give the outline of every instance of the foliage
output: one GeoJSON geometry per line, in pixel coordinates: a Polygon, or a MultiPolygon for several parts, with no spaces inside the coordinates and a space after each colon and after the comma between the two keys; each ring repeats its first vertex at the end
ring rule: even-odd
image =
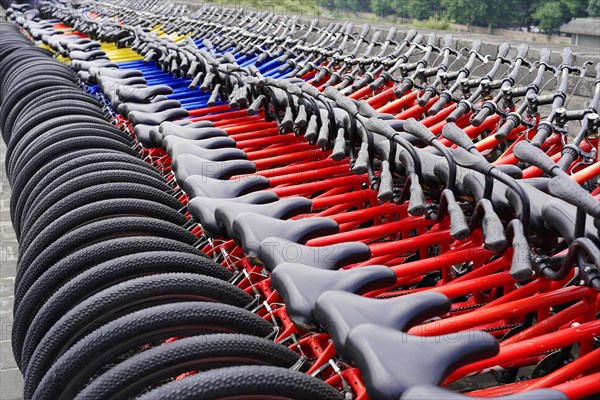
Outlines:
{"type": "Polygon", "coordinates": [[[424,28],[434,30],[448,30],[454,22],[446,17],[432,16],[425,20],[420,20],[414,19],[411,25],[417,28],[424,28]]]}
{"type": "Polygon", "coordinates": [[[600,17],[600,0],[589,0],[589,3],[586,9],[587,13],[592,17],[600,17]]]}

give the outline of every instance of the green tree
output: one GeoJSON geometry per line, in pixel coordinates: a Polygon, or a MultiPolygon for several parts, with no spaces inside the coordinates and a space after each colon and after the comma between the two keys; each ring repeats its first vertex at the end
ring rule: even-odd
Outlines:
{"type": "Polygon", "coordinates": [[[589,16],[596,17],[600,17],[600,0],[589,0],[589,3],[586,10],[589,15],[589,16]]]}
{"type": "Polygon", "coordinates": [[[558,32],[561,25],[576,17],[587,15],[585,8],[587,6],[580,0],[553,0],[549,1],[545,0],[538,0],[535,5],[535,10],[533,14],[533,18],[538,24],[539,28],[549,34],[556,33],[558,32]]]}
{"type": "Polygon", "coordinates": [[[381,18],[382,18],[390,14],[392,14],[391,1],[389,0],[371,0],[371,8],[374,13],[381,18]]]}
{"type": "Polygon", "coordinates": [[[445,16],[458,23],[469,25],[487,25],[487,17],[486,12],[488,3],[486,1],[476,0],[441,0],[441,7],[445,16]]]}

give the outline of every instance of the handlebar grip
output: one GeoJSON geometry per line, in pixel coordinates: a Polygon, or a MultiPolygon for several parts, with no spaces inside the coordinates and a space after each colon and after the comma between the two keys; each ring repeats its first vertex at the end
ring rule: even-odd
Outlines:
{"type": "Polygon", "coordinates": [[[513,114],[509,114],[506,119],[504,124],[498,129],[495,135],[495,138],[500,141],[506,139],[510,134],[520,123],[520,119],[517,115],[513,114]]]}
{"type": "Polygon", "coordinates": [[[316,115],[312,115],[307,126],[307,128],[304,136],[306,140],[310,142],[314,142],[316,140],[317,136],[318,123],[316,115]]]}
{"type": "Polygon", "coordinates": [[[186,76],[187,78],[191,78],[195,76],[198,69],[199,65],[198,61],[195,61],[195,60],[191,62],[187,72],[186,71],[186,76]]]}
{"type": "Polygon", "coordinates": [[[434,46],[436,41],[436,37],[435,33],[430,33],[429,37],[428,38],[427,46],[434,46]]]}
{"type": "Polygon", "coordinates": [[[595,67],[596,76],[596,80],[600,80],[600,62],[598,62],[595,67]]]}
{"type": "Polygon", "coordinates": [[[257,97],[248,108],[247,113],[247,115],[252,116],[257,114],[260,107],[261,107],[262,103],[266,98],[265,96],[261,94],[262,95],[257,96],[257,97]]]}
{"type": "Polygon", "coordinates": [[[482,43],[481,40],[478,39],[474,41],[473,40],[472,47],[471,51],[473,52],[477,52],[478,53],[480,51],[482,43]]]}
{"type": "Polygon", "coordinates": [[[450,235],[458,240],[463,240],[469,236],[470,232],[466,218],[462,210],[458,204],[455,200],[449,201],[448,200],[447,211],[450,219],[450,235]]]}
{"type": "Polygon", "coordinates": [[[482,125],[488,117],[494,114],[495,112],[495,106],[490,103],[485,102],[487,103],[484,103],[481,109],[475,116],[472,120],[471,122],[473,126],[478,127],[482,125]]]}
{"type": "Polygon", "coordinates": [[[210,86],[216,77],[216,76],[214,73],[210,72],[208,72],[205,77],[200,87],[200,90],[203,91],[209,91],[207,90],[211,87],[210,86]]]}
{"type": "Polygon", "coordinates": [[[347,35],[349,35],[351,34],[354,27],[354,24],[351,22],[347,22],[346,25],[344,33],[347,35]]]}
{"type": "Polygon", "coordinates": [[[364,37],[367,35],[371,28],[371,25],[367,23],[363,24],[361,29],[360,36],[360,37],[364,37]]]}
{"type": "Polygon", "coordinates": [[[326,68],[322,67],[321,68],[314,78],[314,79],[315,82],[319,82],[325,78],[329,73],[329,72],[326,68]]]}
{"type": "Polygon", "coordinates": [[[413,118],[409,119],[404,121],[403,127],[404,131],[413,135],[419,138],[427,144],[430,144],[438,138],[424,125],[413,118]]]}
{"type": "Polygon", "coordinates": [[[317,88],[307,83],[304,83],[301,88],[303,92],[314,98],[317,98],[321,93],[317,88]]]}
{"type": "Polygon", "coordinates": [[[597,219],[600,218],[600,203],[589,193],[568,176],[564,174],[560,174],[553,178],[549,183],[548,188],[551,194],[583,210],[588,214],[597,219]]]}
{"type": "Polygon", "coordinates": [[[370,90],[374,91],[379,89],[384,85],[386,84],[388,80],[387,77],[383,76],[380,76],[374,80],[369,86],[370,90]]]}
{"type": "Polygon", "coordinates": [[[447,122],[454,122],[464,115],[469,112],[471,108],[469,103],[463,100],[462,100],[457,104],[456,108],[452,112],[446,119],[447,122]]]}
{"type": "Polygon", "coordinates": [[[386,38],[386,42],[387,40],[388,42],[394,40],[395,37],[397,33],[397,29],[396,27],[392,27],[388,32],[388,34],[386,38]]]}
{"type": "Polygon", "coordinates": [[[300,105],[298,110],[298,114],[294,122],[294,123],[299,130],[303,130],[306,127],[307,123],[307,113],[304,105],[300,105]]]}
{"type": "Polygon", "coordinates": [[[358,109],[354,101],[348,97],[344,97],[340,95],[340,97],[336,99],[336,104],[345,111],[352,115],[352,116],[356,116],[357,113],[358,115],[358,109]]]}
{"type": "Polygon", "coordinates": [[[538,125],[537,129],[536,134],[532,140],[531,139],[531,144],[536,147],[541,148],[542,145],[548,138],[552,133],[552,128],[549,124],[545,123],[542,123],[538,125]]]}
{"type": "MultiPolygon", "coordinates": [[[[498,215],[493,210],[490,202],[490,209],[487,209],[481,223],[485,247],[492,251],[497,253],[503,251],[508,245],[504,227],[498,215]]],[[[479,201],[489,201],[486,198],[479,201]]]]}
{"type": "Polygon", "coordinates": [[[544,64],[545,64],[549,63],[551,55],[551,53],[550,49],[546,48],[543,48],[538,51],[539,56],[539,63],[544,64]]]}
{"type": "Polygon", "coordinates": [[[301,77],[305,75],[310,72],[313,68],[310,64],[308,64],[301,68],[297,74],[296,75],[296,76],[301,77]]]}
{"type": "Polygon", "coordinates": [[[366,101],[364,100],[360,100],[354,103],[356,104],[359,114],[367,118],[379,118],[380,114],[366,101]]]}
{"type": "Polygon", "coordinates": [[[217,100],[217,98],[219,95],[220,90],[221,86],[220,84],[217,84],[213,90],[207,102],[207,105],[210,107],[214,106],[216,104],[217,100]]]}
{"type": "Polygon", "coordinates": [[[417,30],[413,28],[414,29],[411,29],[407,32],[405,37],[404,40],[408,41],[412,41],[415,37],[417,34],[417,30]]]}
{"type": "Polygon", "coordinates": [[[526,44],[524,43],[520,45],[519,46],[517,50],[517,58],[521,58],[523,59],[526,57],[529,50],[529,46],[526,44]]]}
{"type": "Polygon", "coordinates": [[[323,121],[319,131],[317,140],[316,144],[320,147],[326,147],[329,143],[330,128],[329,123],[326,122],[328,121],[323,121]]]}
{"type": "Polygon", "coordinates": [[[499,58],[506,58],[510,49],[510,44],[507,42],[503,42],[499,47],[498,49],[497,56],[499,58]]]}
{"type": "MultiPolygon", "coordinates": [[[[423,93],[418,100],[418,105],[423,108],[435,95],[435,90],[429,86],[425,88],[423,93]]],[[[443,109],[446,104],[445,100],[442,101],[442,96],[441,98],[431,107],[429,111],[430,115],[434,115],[443,109]]]]}
{"type": "Polygon", "coordinates": [[[522,226],[518,220],[514,220],[510,223],[514,225],[518,221],[519,229],[515,228],[514,236],[512,240],[513,253],[510,272],[511,277],[518,281],[523,281],[529,279],[533,272],[531,258],[531,248],[522,230],[522,226]]]}
{"type": "Polygon", "coordinates": [[[453,36],[450,34],[448,34],[444,36],[443,44],[443,48],[452,48],[453,42],[453,36]]]}
{"type": "Polygon", "coordinates": [[[476,148],[473,142],[469,136],[459,127],[454,123],[446,123],[442,130],[442,136],[447,139],[459,146],[469,151],[472,149],[476,148]]]}
{"type": "Polygon", "coordinates": [[[523,177],[523,172],[517,165],[511,164],[498,164],[500,165],[495,165],[495,168],[505,174],[513,178],[514,179],[522,179],[523,177]]]}
{"type": "Polygon", "coordinates": [[[346,155],[345,151],[346,147],[345,133],[344,128],[339,128],[335,140],[334,145],[331,156],[335,161],[340,161],[344,159],[346,155]]]}
{"type": "Polygon", "coordinates": [[[355,162],[352,168],[353,173],[357,175],[361,175],[367,173],[368,169],[368,162],[369,158],[368,147],[368,142],[361,142],[361,146],[356,158],[355,162]]]}
{"type": "Polygon", "coordinates": [[[412,89],[413,85],[413,81],[409,78],[405,78],[398,89],[394,90],[394,94],[397,99],[401,98],[408,90],[412,89]]]}
{"type": "Polygon", "coordinates": [[[517,159],[540,168],[546,175],[552,175],[552,170],[557,167],[553,160],[543,151],[540,148],[536,147],[525,141],[521,141],[514,146],[513,153],[517,159]]]}
{"type": "Polygon", "coordinates": [[[419,178],[415,173],[411,173],[409,176],[411,183],[409,190],[410,192],[409,196],[408,213],[413,216],[421,215],[425,212],[427,203],[423,190],[419,182],[419,178]]]}
{"type": "Polygon", "coordinates": [[[150,50],[145,56],[143,60],[143,64],[147,64],[148,63],[156,56],[156,52],[154,50],[150,50]]]}
{"type": "Polygon", "coordinates": [[[281,133],[286,133],[292,131],[294,122],[294,118],[291,106],[287,106],[285,112],[283,119],[281,120],[280,129],[281,133]]]}
{"type": "Polygon", "coordinates": [[[202,72],[199,72],[194,78],[191,82],[188,87],[188,89],[192,90],[196,88],[198,85],[201,79],[203,79],[204,75],[202,72]]]}
{"type": "Polygon", "coordinates": [[[561,65],[562,67],[567,66],[569,67],[573,65],[573,52],[571,48],[567,47],[562,50],[561,56],[562,60],[562,64],[561,65]]]}
{"type": "Polygon", "coordinates": [[[381,163],[381,170],[379,182],[378,193],[378,198],[379,202],[386,202],[392,199],[393,195],[393,178],[390,170],[390,166],[388,160],[383,160],[381,163]]]}

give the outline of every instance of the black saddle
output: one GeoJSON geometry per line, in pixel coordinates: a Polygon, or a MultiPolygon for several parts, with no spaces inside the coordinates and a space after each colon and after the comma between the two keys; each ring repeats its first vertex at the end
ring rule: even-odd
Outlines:
{"type": "Polygon", "coordinates": [[[149,102],[152,98],[158,95],[168,95],[173,93],[172,88],[166,85],[156,85],[152,86],[149,86],[145,88],[137,88],[134,90],[130,90],[127,88],[119,88],[117,91],[118,96],[122,102],[128,102],[145,103],[149,102]]]}
{"type": "Polygon", "coordinates": [[[215,211],[215,217],[219,223],[224,227],[230,237],[239,243],[240,239],[232,228],[236,217],[245,212],[252,212],[278,219],[287,219],[299,214],[310,212],[312,203],[309,199],[302,197],[292,197],[266,204],[251,204],[235,202],[225,202],[218,207],[215,211]]]}
{"type": "Polygon", "coordinates": [[[298,220],[282,220],[252,212],[244,212],[236,217],[232,226],[232,236],[240,239],[235,242],[242,246],[245,254],[250,260],[260,263],[258,256],[258,250],[261,242],[268,237],[273,236],[281,237],[294,242],[300,242],[304,243],[312,238],[334,234],[339,232],[339,226],[333,219],[317,217],[298,220]]]}
{"type": "Polygon", "coordinates": [[[106,54],[103,50],[97,49],[99,50],[85,51],[81,51],[75,50],[69,52],[69,57],[73,60],[80,60],[87,61],[103,59],[108,60],[108,56],[106,54]]]}
{"type": "Polygon", "coordinates": [[[152,113],[147,113],[140,111],[133,111],[128,114],[128,119],[135,125],[139,124],[154,125],[158,125],[165,121],[172,120],[189,116],[189,114],[187,110],[183,108],[174,108],[152,113]]]}
{"type": "MultiPolygon", "coordinates": [[[[435,386],[424,385],[413,387],[405,391],[400,400],[429,400],[433,399],[454,400],[484,400],[484,398],[478,397],[468,396],[435,386]]],[[[491,398],[487,396],[486,400],[568,400],[568,397],[563,393],[557,390],[547,389],[539,389],[511,395],[491,398]]]]}
{"type": "Polygon", "coordinates": [[[111,78],[121,79],[133,77],[143,77],[143,72],[139,70],[133,69],[122,69],[99,67],[101,68],[90,68],[90,73],[94,76],[110,77],[111,78]]]}
{"type": "Polygon", "coordinates": [[[118,112],[123,115],[128,115],[129,112],[136,111],[141,111],[147,113],[152,113],[162,111],[169,109],[181,107],[181,103],[176,100],[165,100],[161,101],[148,103],[121,103],[117,108],[118,112]]]}
{"type": "Polygon", "coordinates": [[[274,192],[261,190],[231,199],[196,197],[191,199],[188,203],[187,209],[190,213],[202,226],[203,230],[209,235],[213,237],[218,237],[222,238],[227,237],[227,232],[221,224],[219,224],[215,216],[215,210],[222,204],[226,202],[234,202],[244,204],[259,204],[270,203],[278,200],[278,196],[274,192]]]}
{"type": "MultiPolygon", "coordinates": [[[[163,139],[157,131],[155,135],[161,138],[160,143],[165,150],[170,154],[174,152],[176,147],[186,146],[191,148],[195,147],[206,149],[235,148],[236,143],[231,137],[218,137],[202,140],[191,140],[174,136],[169,136],[163,139]]],[[[152,137],[156,142],[155,136],[152,137]]]]}
{"type": "Polygon", "coordinates": [[[150,125],[138,124],[134,129],[134,133],[139,141],[140,141],[145,148],[155,148],[160,147],[151,139],[150,131],[155,127],[150,125]]]}
{"type": "Polygon", "coordinates": [[[361,242],[348,242],[323,246],[307,246],[281,238],[275,237],[268,237],[261,242],[258,252],[258,257],[262,262],[266,269],[272,272],[278,265],[286,262],[302,264],[321,269],[330,270],[336,270],[348,265],[365,261],[372,257],[369,247],[365,244],[361,242]]]}
{"type": "Polygon", "coordinates": [[[91,60],[87,61],[83,60],[72,60],[72,66],[77,70],[89,71],[90,68],[95,67],[114,68],[118,68],[117,64],[107,59],[101,59],[97,60],[91,60]]]}
{"type": "Polygon", "coordinates": [[[319,296],[315,304],[314,315],[315,319],[324,330],[330,334],[334,342],[338,354],[349,360],[346,350],[346,341],[349,333],[354,327],[364,324],[374,324],[405,332],[412,326],[428,319],[448,312],[451,307],[451,301],[441,293],[418,293],[391,299],[377,299],[364,297],[353,293],[334,290],[330,290],[319,296]]]}
{"type": "MultiPolygon", "coordinates": [[[[179,126],[188,126],[196,128],[212,128],[215,126],[209,121],[201,121],[186,125],[180,124],[179,123],[185,120],[179,120],[175,122],[167,121],[163,122],[163,124],[173,124],[179,126]]],[[[162,144],[164,139],[163,135],[160,131],[160,126],[157,126],[152,130],[151,135],[152,139],[158,144],[162,144]]],[[[171,136],[174,137],[179,137],[177,136],[171,136]]]]}
{"type": "MultiPolygon", "coordinates": [[[[172,150],[169,154],[174,161],[185,154],[189,154],[213,161],[238,160],[246,160],[246,154],[243,150],[233,147],[209,149],[198,146],[192,146],[179,142],[172,146],[172,150]]],[[[205,139],[209,141],[213,139],[205,139]]]]}
{"type": "Polygon", "coordinates": [[[227,133],[223,130],[213,127],[209,128],[197,127],[186,125],[184,126],[168,122],[160,124],[159,131],[163,137],[171,136],[171,135],[193,140],[200,140],[214,137],[227,136],[227,133]]]}
{"type": "Polygon", "coordinates": [[[234,198],[256,191],[269,188],[269,182],[265,177],[252,175],[244,177],[240,179],[230,180],[222,180],[214,179],[200,175],[192,175],[185,180],[182,184],[183,188],[190,197],[202,197],[226,199],[229,198],[234,198]]]}
{"type": "Polygon", "coordinates": [[[397,278],[393,270],[385,266],[371,266],[335,271],[323,270],[301,264],[291,263],[282,263],[274,270],[271,276],[272,285],[283,299],[286,305],[286,312],[296,325],[306,330],[314,329],[316,322],[313,314],[317,300],[325,291],[338,290],[349,292],[364,293],[378,288],[390,286],[396,283],[397,278]]]}
{"type": "Polygon", "coordinates": [[[66,46],[69,51],[81,51],[86,52],[91,50],[100,48],[100,44],[97,42],[93,42],[89,41],[91,42],[79,44],[81,43],[68,43],[66,46]]]}
{"type": "Polygon", "coordinates": [[[140,84],[146,86],[147,81],[142,77],[116,78],[108,77],[104,77],[100,76],[97,80],[98,81],[98,85],[103,92],[112,91],[116,91],[122,87],[120,86],[124,86],[128,88],[136,88],[131,90],[137,90],[141,88],[140,84]]]}
{"type": "Polygon", "coordinates": [[[178,182],[184,182],[189,176],[196,175],[200,175],[215,179],[227,180],[234,176],[251,174],[256,172],[256,167],[251,161],[245,160],[236,160],[214,161],[209,160],[190,154],[183,154],[172,161],[173,169],[178,182]]]}
{"type": "Polygon", "coordinates": [[[481,331],[466,331],[459,335],[432,336],[424,337],[411,335],[394,329],[372,324],[363,324],[352,329],[348,334],[346,347],[348,356],[361,372],[369,396],[374,399],[385,400],[398,400],[403,393],[411,387],[419,385],[439,385],[448,374],[459,367],[494,356],[498,353],[499,347],[495,338],[489,334],[481,331]]]}

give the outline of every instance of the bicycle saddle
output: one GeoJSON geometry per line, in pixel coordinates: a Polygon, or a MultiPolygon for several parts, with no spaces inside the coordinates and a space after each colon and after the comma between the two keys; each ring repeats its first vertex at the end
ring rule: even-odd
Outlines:
{"type": "Polygon", "coordinates": [[[118,112],[123,115],[128,115],[129,112],[136,111],[140,111],[148,113],[163,111],[168,109],[181,107],[181,103],[176,100],[165,100],[149,103],[121,103],[117,108],[118,112]]]}
{"type": "Polygon", "coordinates": [[[106,59],[100,59],[96,60],[92,60],[88,61],[80,60],[72,60],[72,67],[78,70],[89,71],[89,69],[93,67],[114,68],[118,68],[118,65],[111,61],[106,59]]]}
{"type": "MultiPolygon", "coordinates": [[[[215,128],[211,121],[201,121],[186,125],[181,125],[177,124],[181,121],[174,122],[166,121],[162,124],[172,124],[178,126],[192,128],[215,128]]],[[[154,141],[159,144],[163,144],[162,143],[164,139],[164,135],[160,131],[160,126],[156,126],[151,133],[154,141]]],[[[174,135],[170,135],[171,137],[175,137],[179,138],[179,136],[174,135]]],[[[193,141],[193,139],[190,140],[193,141]]]]}
{"type": "Polygon", "coordinates": [[[305,242],[313,238],[337,233],[340,230],[338,224],[332,219],[319,217],[296,220],[282,220],[252,212],[244,212],[236,217],[232,226],[232,236],[240,239],[235,242],[242,246],[244,252],[250,260],[258,261],[258,249],[262,241],[269,236],[275,236],[296,242],[305,242]]]}
{"type": "Polygon", "coordinates": [[[100,44],[96,42],[90,42],[81,44],[77,43],[68,43],[66,46],[69,51],[81,51],[86,52],[91,50],[100,48],[100,44]]]}
{"type": "Polygon", "coordinates": [[[276,267],[271,276],[271,283],[283,299],[286,305],[286,312],[296,325],[303,329],[308,330],[315,329],[316,321],[313,314],[317,300],[324,292],[334,290],[350,292],[363,293],[379,288],[396,284],[396,276],[393,270],[386,266],[369,266],[345,270],[334,271],[324,270],[297,263],[283,263],[276,267]]]}
{"type": "Polygon", "coordinates": [[[265,177],[252,175],[233,180],[222,180],[214,179],[200,175],[191,175],[182,183],[182,187],[190,197],[196,197],[219,198],[225,199],[238,197],[255,191],[265,189],[269,187],[269,181],[265,177]]]}
{"type": "Polygon", "coordinates": [[[164,121],[187,117],[189,114],[187,110],[183,108],[174,108],[152,113],[147,113],[140,111],[133,111],[128,114],[128,118],[134,125],[141,124],[154,125],[158,125],[164,121]]]}
{"type": "Polygon", "coordinates": [[[353,328],[363,324],[374,324],[391,328],[400,331],[406,331],[412,326],[426,320],[448,312],[451,307],[451,301],[441,293],[418,293],[390,299],[377,299],[364,297],[357,294],[334,290],[330,290],[319,296],[316,302],[313,314],[315,319],[324,330],[330,334],[334,342],[338,354],[349,360],[346,350],[346,345],[348,334],[353,328]]]}
{"type": "Polygon", "coordinates": [[[173,152],[176,146],[183,146],[191,148],[194,147],[205,149],[235,148],[236,143],[231,137],[217,137],[201,140],[191,140],[175,136],[169,136],[163,139],[157,131],[154,128],[155,134],[152,139],[161,145],[170,154],[173,152]],[[158,136],[162,140],[158,141],[155,136],[158,136]]]}
{"type": "Polygon", "coordinates": [[[369,247],[365,244],[361,242],[347,242],[323,246],[307,246],[281,238],[275,237],[268,237],[262,241],[258,250],[258,257],[262,262],[266,269],[272,272],[278,265],[287,262],[297,263],[325,270],[336,270],[348,265],[365,261],[372,257],[369,247]]]}
{"type": "Polygon", "coordinates": [[[220,224],[224,227],[230,237],[239,243],[240,240],[233,229],[233,225],[237,216],[245,212],[252,212],[278,219],[287,219],[299,214],[310,212],[312,203],[309,199],[302,197],[292,197],[266,204],[249,204],[234,202],[225,202],[218,207],[215,211],[215,217],[220,224]]]}
{"type": "MultiPolygon", "coordinates": [[[[98,81],[98,85],[103,92],[117,90],[123,85],[130,87],[134,85],[146,85],[147,81],[142,77],[132,77],[120,79],[119,78],[105,77],[100,76],[97,80],[98,81]]],[[[137,91],[140,87],[135,87],[137,91]]]]}
{"type": "Polygon", "coordinates": [[[102,76],[103,77],[108,77],[112,78],[121,79],[133,77],[142,77],[143,75],[142,71],[134,69],[120,69],[100,67],[101,68],[93,67],[89,71],[93,78],[94,77],[102,76]]]}
{"type": "MultiPolygon", "coordinates": [[[[400,400],[429,400],[433,399],[456,400],[483,400],[484,398],[478,397],[468,396],[435,386],[424,385],[413,387],[405,391],[400,400]]],[[[488,400],[568,400],[568,397],[563,393],[557,390],[547,389],[539,389],[512,395],[492,398],[488,397],[484,399],[488,400]]]]}
{"type": "Polygon", "coordinates": [[[93,60],[104,59],[108,60],[109,58],[103,50],[97,49],[99,50],[85,51],[74,50],[69,52],[69,58],[76,60],[90,61],[93,60]]]}
{"type": "Polygon", "coordinates": [[[155,127],[150,125],[138,124],[133,131],[137,138],[142,144],[146,148],[155,148],[160,147],[151,139],[150,131],[155,127]]]}
{"type": "Polygon", "coordinates": [[[184,138],[194,140],[199,140],[221,136],[227,136],[226,132],[220,129],[212,127],[210,128],[183,126],[168,122],[160,124],[159,131],[163,137],[174,135],[184,138]]]}
{"type": "MultiPolygon", "coordinates": [[[[172,146],[172,151],[169,153],[172,159],[175,160],[186,154],[197,156],[207,160],[215,161],[236,160],[246,160],[246,154],[242,149],[227,147],[229,148],[224,148],[208,149],[197,146],[191,146],[185,143],[179,142],[172,146]]],[[[209,141],[213,139],[205,139],[209,141]]]]}
{"type": "Polygon", "coordinates": [[[221,224],[219,224],[215,216],[215,211],[219,206],[225,202],[234,202],[242,204],[257,204],[270,203],[279,199],[274,192],[262,190],[255,192],[231,199],[196,197],[191,199],[188,203],[187,209],[194,218],[200,222],[204,231],[211,236],[216,237],[227,237],[227,232],[221,224]]]}
{"type": "MultiPolygon", "coordinates": [[[[559,232],[560,236],[564,238],[567,243],[572,243],[575,239],[574,234],[574,230],[576,218],[576,209],[573,207],[568,207],[567,203],[557,199],[556,199],[545,202],[541,211],[543,220],[547,226],[550,226],[559,232]]],[[[592,240],[600,246],[600,239],[598,229],[595,228],[594,223],[594,219],[592,216],[586,215],[585,236],[586,237],[592,240]]]]}
{"type": "Polygon", "coordinates": [[[148,102],[152,98],[158,95],[168,95],[173,93],[172,88],[166,85],[155,85],[153,86],[149,86],[145,88],[137,88],[134,90],[129,90],[126,88],[120,88],[116,91],[121,101],[124,102],[129,102],[144,103],[148,102]]]}
{"type": "Polygon", "coordinates": [[[487,333],[480,331],[465,331],[458,335],[431,336],[425,337],[415,336],[387,327],[371,324],[363,324],[352,329],[348,334],[346,348],[349,357],[361,372],[369,396],[374,399],[385,400],[397,400],[408,388],[418,385],[439,385],[446,376],[454,370],[464,365],[494,356],[498,353],[499,347],[495,338],[487,333]]]}
{"type": "Polygon", "coordinates": [[[208,160],[191,154],[184,154],[172,160],[172,165],[178,182],[183,182],[188,177],[192,175],[201,175],[209,178],[227,180],[234,176],[250,174],[256,172],[256,167],[251,161],[245,160],[237,160],[215,161],[208,160]]]}

